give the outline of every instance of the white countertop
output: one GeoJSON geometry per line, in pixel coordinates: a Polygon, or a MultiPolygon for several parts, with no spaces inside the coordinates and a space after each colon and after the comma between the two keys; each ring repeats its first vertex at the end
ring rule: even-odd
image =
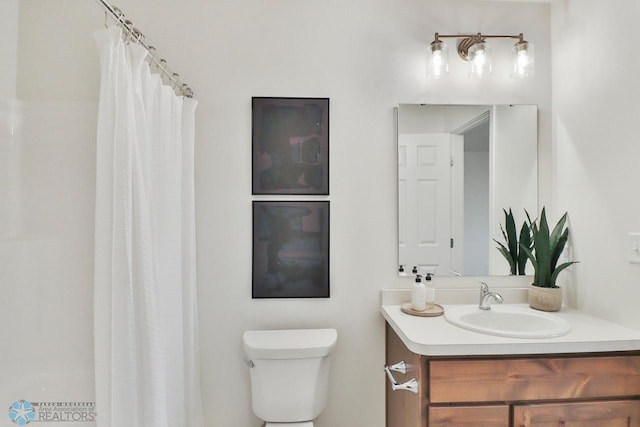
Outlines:
{"type": "MultiPolygon", "coordinates": [[[[432,317],[421,317],[409,315],[401,311],[401,305],[393,303],[387,304],[383,298],[380,312],[406,346],[414,353],[433,356],[546,354],[625,351],[640,350],[640,331],[627,328],[581,312],[563,307],[560,311],[553,313],[568,321],[572,329],[568,334],[561,337],[541,339],[528,339],[508,338],[478,333],[454,326],[445,320],[444,316],[432,317]]],[[[451,304],[441,304],[446,309],[455,306],[451,304]]]]}

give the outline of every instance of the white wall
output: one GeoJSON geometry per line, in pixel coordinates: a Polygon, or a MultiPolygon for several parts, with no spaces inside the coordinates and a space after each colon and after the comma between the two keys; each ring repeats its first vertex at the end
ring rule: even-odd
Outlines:
{"type": "MultiPolygon", "coordinates": [[[[464,271],[468,275],[489,275],[489,254],[487,250],[488,242],[492,242],[489,230],[489,177],[490,173],[489,166],[490,158],[488,148],[487,151],[465,151],[464,160],[464,271]]],[[[488,127],[484,127],[487,131],[486,139],[488,139],[488,127]]]]}
{"type": "Polygon", "coordinates": [[[18,25],[18,0],[3,0],[0,4],[0,40],[3,40],[0,44],[0,58],[3,58],[0,62],[0,100],[4,97],[12,99],[16,94],[17,53],[18,25]]]}
{"type": "MultiPolygon", "coordinates": [[[[18,129],[20,156],[10,158],[19,162],[14,171],[19,177],[19,197],[11,197],[11,205],[2,205],[0,211],[3,218],[7,215],[12,219],[3,230],[6,234],[0,235],[0,341],[7,343],[0,364],[0,405],[6,407],[18,399],[34,401],[93,401],[92,296],[93,209],[95,189],[95,144],[91,144],[95,137],[97,109],[95,102],[27,102],[23,109],[22,127],[18,129]],[[19,224],[13,217],[17,211],[21,213],[19,224]]],[[[8,427],[13,424],[1,413],[0,426],[8,427]]]]}
{"type": "Polygon", "coordinates": [[[640,37],[636,29],[640,14],[640,3],[634,0],[619,0],[613,3],[594,0],[567,0],[553,4],[553,93],[554,115],[553,132],[555,155],[554,171],[557,188],[554,221],[565,211],[569,211],[573,248],[573,258],[580,261],[564,279],[569,289],[569,301],[580,308],[638,329],[640,292],[640,265],[628,263],[627,232],[640,232],[640,175],[638,164],[640,145],[635,137],[640,109],[640,88],[637,84],[640,61],[637,56],[628,54],[628,45],[639,42],[640,37]]]}
{"type": "MultiPolygon", "coordinates": [[[[379,288],[409,286],[396,275],[396,176],[393,108],[399,103],[510,103],[539,105],[543,164],[550,165],[550,90],[549,5],[542,4],[480,2],[472,0],[267,0],[193,0],[185,3],[166,0],[120,0],[118,4],[169,62],[191,84],[199,101],[197,121],[197,217],[202,371],[206,424],[213,427],[259,427],[249,404],[249,379],[241,348],[241,333],[248,329],[336,326],[340,339],[334,355],[329,403],[317,427],[382,427],[384,423],[384,327],[378,308],[379,288]],[[251,300],[251,271],[250,96],[319,96],[331,98],[331,298],[306,300],[251,300]],[[536,45],[537,74],[528,82],[508,79],[510,44],[495,44],[494,76],[483,82],[467,80],[463,62],[452,57],[450,80],[435,82],[424,79],[426,47],[435,32],[523,33],[536,45]]],[[[90,32],[103,26],[101,11],[94,2],[70,0],[20,0],[18,96],[37,107],[69,113],[55,116],[59,123],[31,121],[31,149],[23,153],[28,164],[47,153],[50,159],[43,171],[24,168],[24,175],[35,176],[53,193],[33,200],[29,207],[39,228],[33,228],[35,236],[65,234],[66,246],[56,245],[56,259],[43,250],[46,260],[30,267],[41,269],[38,284],[68,297],[56,300],[57,311],[31,327],[46,335],[64,325],[79,336],[58,336],[57,346],[76,350],[77,354],[55,353],[38,381],[19,385],[24,399],[46,384],[50,400],[66,399],[70,391],[57,387],[43,375],[59,368],[56,363],[74,367],[90,377],[90,306],[92,205],[87,190],[93,183],[93,140],[85,130],[76,126],[92,109],[73,113],[74,102],[96,101],[98,62],[90,32]],[[66,135],[51,128],[75,134],[71,143],[66,135]]],[[[77,388],[82,395],[73,399],[89,399],[90,380],[77,388]]],[[[13,396],[14,384],[3,396],[13,396]]]]}
{"type": "Polygon", "coordinates": [[[0,217],[0,239],[6,238],[10,235],[9,228],[15,227],[19,217],[15,204],[19,186],[17,170],[19,160],[16,148],[17,142],[16,129],[19,118],[18,113],[20,106],[16,99],[17,50],[18,38],[18,0],[5,0],[0,3],[0,137],[0,205],[5,206],[5,210],[0,217]]]}
{"type": "MultiPolygon", "coordinates": [[[[0,341],[7,343],[0,367],[0,405],[6,407],[19,398],[34,401],[93,401],[92,292],[93,213],[95,186],[95,143],[97,107],[94,92],[80,89],[86,80],[97,82],[94,50],[81,50],[76,60],[69,61],[77,44],[92,46],[91,31],[102,23],[101,14],[93,3],[74,0],[64,2],[16,1],[13,21],[2,25],[0,31],[13,27],[16,35],[8,38],[18,50],[13,60],[14,69],[11,98],[0,99],[0,111],[9,111],[8,122],[0,122],[0,276],[0,341]]],[[[10,74],[0,71],[1,85],[11,81],[10,74]]],[[[0,426],[13,425],[5,413],[0,419],[0,426]]],[[[0,70],[4,70],[5,61],[1,61],[0,70]]]]}

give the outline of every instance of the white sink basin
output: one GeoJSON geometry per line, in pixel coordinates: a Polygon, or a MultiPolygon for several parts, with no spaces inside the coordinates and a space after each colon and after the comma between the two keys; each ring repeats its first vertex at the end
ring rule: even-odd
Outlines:
{"type": "Polygon", "coordinates": [[[456,326],[473,331],[498,336],[518,338],[551,338],[565,335],[570,332],[571,326],[567,321],[558,316],[548,313],[534,310],[526,306],[493,304],[490,310],[480,310],[477,305],[464,305],[448,307],[445,311],[444,317],[450,323],[456,326]]]}

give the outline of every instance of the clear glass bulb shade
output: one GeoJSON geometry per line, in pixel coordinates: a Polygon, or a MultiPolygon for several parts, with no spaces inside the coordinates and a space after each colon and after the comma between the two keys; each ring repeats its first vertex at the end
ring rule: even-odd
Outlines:
{"type": "Polygon", "coordinates": [[[448,75],[448,47],[443,41],[433,41],[430,46],[427,64],[427,77],[430,79],[438,79],[448,75]]]}
{"type": "Polygon", "coordinates": [[[490,49],[489,44],[483,41],[474,44],[468,49],[469,63],[469,77],[474,78],[482,78],[489,75],[492,69],[491,64],[490,49]]]}
{"type": "Polygon", "coordinates": [[[525,41],[515,43],[514,50],[514,56],[513,69],[511,75],[514,78],[525,78],[533,75],[535,71],[535,64],[534,45],[525,41]]]}

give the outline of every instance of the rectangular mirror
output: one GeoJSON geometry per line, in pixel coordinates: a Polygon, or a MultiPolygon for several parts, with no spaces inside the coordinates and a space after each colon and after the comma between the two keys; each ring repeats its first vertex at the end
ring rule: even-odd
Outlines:
{"type": "Polygon", "coordinates": [[[415,267],[421,275],[429,272],[442,276],[454,275],[477,276],[506,275],[510,273],[508,263],[496,248],[493,238],[503,242],[500,225],[504,223],[503,209],[512,209],[518,230],[525,218],[525,208],[534,219],[538,211],[537,140],[537,107],[533,105],[448,105],[400,104],[397,111],[398,190],[398,269],[401,275],[411,274],[415,267]]]}

